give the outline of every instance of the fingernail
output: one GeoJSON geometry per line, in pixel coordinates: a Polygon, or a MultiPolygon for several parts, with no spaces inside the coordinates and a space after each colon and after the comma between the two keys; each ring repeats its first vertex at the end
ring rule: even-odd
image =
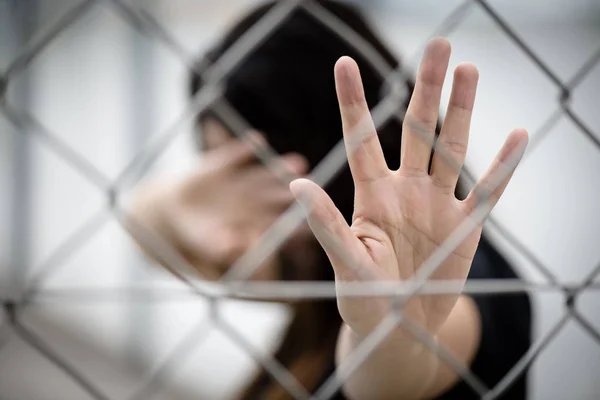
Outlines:
{"type": "Polygon", "coordinates": [[[309,191],[303,190],[299,187],[301,184],[299,180],[295,180],[290,183],[290,189],[294,197],[306,213],[309,211],[311,202],[310,199],[309,191]]]}

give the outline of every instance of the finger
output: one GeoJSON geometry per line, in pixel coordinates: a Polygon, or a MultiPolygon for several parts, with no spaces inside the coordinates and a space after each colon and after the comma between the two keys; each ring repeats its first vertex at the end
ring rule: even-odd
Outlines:
{"type": "Polygon", "coordinates": [[[234,140],[228,141],[213,149],[207,152],[204,157],[210,169],[215,171],[219,170],[234,169],[247,164],[256,159],[256,155],[250,142],[258,143],[265,142],[263,137],[259,132],[252,132],[248,133],[245,140],[234,140]]]}
{"type": "Polygon", "coordinates": [[[231,190],[236,193],[245,193],[243,201],[245,210],[250,213],[249,217],[260,217],[264,215],[269,215],[274,213],[279,214],[289,207],[294,200],[293,196],[288,185],[283,183],[273,172],[267,169],[263,165],[257,166],[255,165],[237,173],[229,183],[235,187],[231,190]]]}
{"type": "Polygon", "coordinates": [[[526,130],[522,129],[515,129],[508,137],[493,163],[488,170],[475,186],[463,202],[468,214],[474,211],[478,206],[484,202],[488,202],[490,211],[496,204],[503,193],[524,153],[528,142],[528,134],[526,130]]]}
{"type": "Polygon", "coordinates": [[[253,185],[251,193],[248,188],[245,192],[250,193],[246,199],[246,203],[259,213],[270,213],[274,210],[279,213],[289,206],[293,202],[294,197],[289,189],[289,186],[282,183],[280,181],[268,182],[263,181],[253,185]]]}
{"type": "Polygon", "coordinates": [[[268,213],[275,213],[279,214],[290,206],[290,204],[294,201],[294,197],[288,188],[283,189],[281,188],[275,188],[272,190],[266,190],[258,196],[257,201],[263,205],[263,210],[268,213]]]}
{"type": "Polygon", "coordinates": [[[448,65],[451,50],[449,42],[442,38],[433,38],[427,45],[420,65],[413,93],[406,114],[403,126],[401,149],[401,169],[424,174],[427,173],[435,131],[439,113],[440,99],[443,84],[448,65]]]}
{"type": "Polygon", "coordinates": [[[268,157],[268,159],[263,161],[263,165],[271,171],[274,177],[276,177],[287,188],[290,182],[295,179],[306,174],[309,168],[308,162],[305,157],[298,153],[288,153],[287,155],[281,156],[268,157]]]}
{"type": "Polygon", "coordinates": [[[468,145],[469,133],[479,74],[476,67],[471,64],[463,64],[455,68],[453,86],[447,112],[440,135],[437,141],[435,153],[433,159],[431,175],[434,183],[450,193],[454,192],[462,166],[464,162],[468,145]]]}
{"type": "Polygon", "coordinates": [[[209,117],[202,120],[201,138],[203,146],[205,150],[214,149],[234,140],[236,139],[227,128],[220,122],[216,118],[209,117]]]}
{"type": "Polygon", "coordinates": [[[249,166],[242,171],[238,172],[234,179],[241,185],[245,187],[252,193],[260,189],[266,188],[270,189],[273,187],[278,188],[282,188],[289,193],[289,185],[282,180],[276,168],[283,168],[296,178],[303,176],[307,173],[309,167],[308,162],[303,156],[297,153],[290,153],[274,159],[268,167],[260,163],[249,166]]]}
{"type": "Polygon", "coordinates": [[[283,155],[280,159],[284,167],[288,169],[292,173],[296,176],[303,176],[308,172],[309,166],[308,162],[305,157],[298,153],[290,153],[283,155]]]}
{"type": "Polygon", "coordinates": [[[358,66],[354,60],[348,57],[341,57],[337,62],[334,69],[337,95],[341,115],[345,145],[349,164],[355,183],[377,179],[384,176],[389,172],[366,100],[358,66]]]}
{"type": "Polygon", "coordinates": [[[337,275],[346,276],[349,270],[355,268],[360,253],[364,248],[361,242],[351,230],[347,223],[328,195],[316,184],[306,179],[298,179],[290,183],[290,190],[305,211],[310,228],[328,256],[337,275]]]}

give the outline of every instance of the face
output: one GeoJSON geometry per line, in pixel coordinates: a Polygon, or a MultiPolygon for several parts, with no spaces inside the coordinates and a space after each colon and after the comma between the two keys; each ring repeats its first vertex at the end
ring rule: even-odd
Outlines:
{"type": "MultiPolygon", "coordinates": [[[[291,276],[302,277],[309,280],[311,276],[303,276],[310,273],[312,266],[316,264],[317,254],[319,250],[319,245],[316,241],[307,223],[305,221],[300,227],[296,229],[286,242],[281,247],[276,257],[277,262],[273,264],[280,266],[284,263],[287,269],[286,275],[291,276]],[[290,266],[294,270],[290,272],[290,266]]],[[[237,139],[231,134],[225,126],[215,119],[211,118],[207,118],[202,121],[202,141],[205,153],[218,148],[237,139]]],[[[264,271],[260,275],[262,278],[266,277],[275,278],[278,274],[271,271],[264,271]]],[[[305,164],[300,155],[288,155],[288,159],[294,160],[296,158],[305,164]]],[[[240,168],[256,168],[256,164],[250,164],[240,168]]],[[[248,196],[254,195],[249,191],[248,196]]]]}

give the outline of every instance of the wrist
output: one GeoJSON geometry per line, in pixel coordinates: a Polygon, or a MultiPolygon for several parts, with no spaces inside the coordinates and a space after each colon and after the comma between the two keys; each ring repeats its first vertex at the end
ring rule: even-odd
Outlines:
{"type": "MultiPolygon", "coordinates": [[[[353,398],[400,398],[413,399],[422,398],[422,395],[432,383],[438,366],[435,354],[403,328],[397,327],[390,332],[369,354],[350,378],[346,380],[344,387],[347,394],[353,398]],[[394,396],[390,397],[393,392],[394,396]]],[[[337,363],[339,365],[366,340],[367,336],[354,333],[350,327],[344,324],[338,344],[337,363]]]]}
{"type": "MultiPolygon", "coordinates": [[[[427,347],[405,328],[399,325],[391,330],[380,342],[375,351],[389,354],[394,357],[401,357],[404,359],[413,359],[422,356],[427,347]]],[[[353,349],[366,340],[374,331],[367,333],[359,333],[354,330],[347,324],[343,324],[342,329],[346,331],[345,333],[348,337],[349,343],[353,349]]],[[[437,335],[432,335],[433,340],[437,343],[437,335]]]]}

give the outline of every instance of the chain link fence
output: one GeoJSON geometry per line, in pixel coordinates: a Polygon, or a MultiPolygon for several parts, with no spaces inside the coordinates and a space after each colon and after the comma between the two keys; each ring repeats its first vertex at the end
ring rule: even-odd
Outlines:
{"type": "MultiPolygon", "coordinates": [[[[163,132],[148,142],[114,180],[107,176],[34,116],[18,106],[7,94],[11,84],[59,35],[101,3],[113,9],[129,24],[145,36],[172,51],[189,71],[199,68],[194,58],[150,12],[129,2],[118,0],[89,0],[76,4],[53,25],[34,35],[0,73],[0,112],[20,134],[34,138],[67,163],[105,195],[107,206],[86,221],[44,261],[22,285],[15,285],[15,292],[2,295],[4,318],[0,327],[0,364],[3,346],[15,334],[63,371],[93,399],[114,399],[93,376],[87,376],[22,321],[21,315],[33,303],[57,299],[78,301],[83,293],[90,298],[135,298],[154,301],[191,293],[209,300],[213,308],[212,321],[203,321],[181,341],[127,398],[131,400],[152,398],[166,381],[164,377],[204,339],[210,322],[243,349],[296,399],[328,399],[337,391],[344,381],[368,356],[394,327],[401,325],[426,346],[432,349],[484,400],[496,399],[522,374],[569,322],[575,322],[600,345],[600,333],[576,307],[576,300],[585,292],[599,289],[600,262],[580,284],[564,283],[518,239],[492,215],[485,223],[497,232],[544,277],[544,282],[493,280],[468,281],[464,287],[460,282],[432,282],[427,280],[440,264],[487,215],[489,193],[482,191],[480,204],[467,221],[459,227],[425,263],[411,281],[400,284],[368,282],[341,284],[336,288],[332,282],[258,282],[247,280],[265,260],[276,251],[304,220],[304,214],[297,205],[292,206],[265,233],[260,242],[241,257],[221,279],[220,284],[207,289],[192,278],[195,274],[184,258],[160,239],[143,230],[131,217],[122,203],[122,193],[138,181],[161,155],[163,151],[200,112],[210,107],[232,126],[235,134],[242,137],[249,125],[222,96],[224,82],[232,70],[242,63],[294,10],[301,8],[341,37],[370,60],[374,68],[387,82],[387,96],[371,111],[377,127],[394,118],[404,121],[405,115],[398,111],[408,95],[401,89],[404,76],[413,74],[406,70],[391,70],[372,47],[334,15],[313,0],[283,0],[257,23],[215,63],[198,71],[207,83],[190,101],[177,120],[163,132]],[[566,311],[549,330],[539,337],[527,353],[495,387],[488,387],[446,349],[434,341],[425,330],[402,316],[400,311],[392,312],[320,388],[312,395],[274,358],[262,355],[245,337],[218,316],[216,305],[224,298],[264,299],[283,298],[291,300],[333,298],[337,295],[358,296],[383,295],[398,299],[401,303],[418,293],[439,294],[462,292],[471,294],[492,293],[552,292],[564,295],[566,311]],[[188,285],[189,290],[157,292],[141,287],[105,289],[81,293],[76,290],[44,291],[43,284],[70,255],[86,243],[113,217],[129,230],[138,230],[141,238],[160,253],[169,268],[188,285]]],[[[570,120],[591,145],[600,151],[600,135],[579,116],[571,105],[572,93],[600,61],[600,46],[569,79],[562,79],[486,0],[466,0],[450,13],[432,34],[446,36],[460,27],[462,22],[476,9],[486,14],[541,74],[560,90],[555,109],[535,133],[526,158],[531,155],[562,118],[570,120]]],[[[346,151],[341,141],[311,173],[311,179],[323,187],[347,161],[346,151]]],[[[290,178],[272,163],[275,153],[266,146],[256,146],[257,157],[286,181],[290,178]]],[[[461,177],[473,187],[475,175],[464,167],[461,177]]],[[[416,121],[408,122],[427,141],[427,130],[416,121]]],[[[339,257],[352,266],[356,263],[338,246],[339,257]]],[[[451,164],[454,159],[442,148],[436,148],[451,164]]],[[[507,168],[494,177],[499,184],[508,172],[507,168]]],[[[35,375],[29,379],[35,385],[35,375]]]]}

